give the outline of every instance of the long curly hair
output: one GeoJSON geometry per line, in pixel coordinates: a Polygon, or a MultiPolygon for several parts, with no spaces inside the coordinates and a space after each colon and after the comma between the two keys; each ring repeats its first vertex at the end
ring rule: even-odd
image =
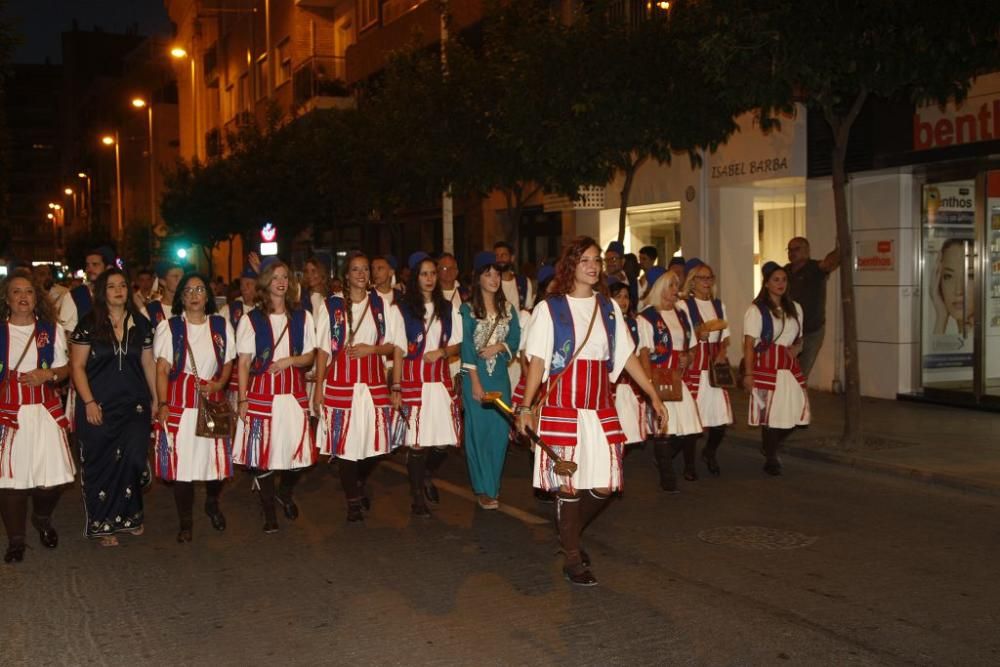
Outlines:
{"type": "Polygon", "coordinates": [[[34,291],[35,299],[34,315],[38,320],[48,324],[56,324],[55,308],[47,293],[29,269],[19,268],[14,271],[5,278],[0,285],[0,321],[7,321],[11,315],[11,309],[8,301],[10,288],[14,280],[19,279],[28,281],[34,291]]]}
{"type": "Polygon", "coordinates": [[[274,272],[279,268],[284,268],[288,276],[289,284],[284,297],[285,309],[289,315],[300,306],[295,301],[293,295],[297,294],[296,283],[289,266],[281,261],[275,261],[262,270],[257,279],[255,305],[266,315],[270,315],[273,311],[269,293],[269,289],[274,277],[274,272]]]}
{"type": "MultiPolygon", "coordinates": [[[[436,267],[438,262],[429,258],[421,261],[416,270],[411,273],[406,285],[406,290],[402,296],[400,305],[413,319],[422,320],[425,315],[425,301],[419,285],[419,276],[426,263],[436,267]]],[[[442,288],[438,279],[431,294],[431,301],[434,306],[434,316],[441,322],[446,310],[450,308],[450,304],[443,296],[442,288]]]]}
{"type": "MultiPolygon", "coordinates": [[[[575,285],[575,275],[576,269],[584,253],[591,248],[596,248],[600,253],[601,247],[592,237],[581,236],[574,239],[564,247],[560,256],[555,265],[555,276],[549,289],[549,295],[564,295],[572,293],[575,285]]],[[[606,275],[602,266],[597,283],[593,290],[607,297],[606,275]]]]}
{"type": "Polygon", "coordinates": [[[115,276],[121,276],[124,280],[127,292],[124,306],[128,316],[134,321],[145,318],[135,305],[132,286],[126,273],[122,270],[115,266],[102,272],[94,284],[92,309],[86,317],[92,320],[91,333],[92,340],[108,342],[115,340],[115,335],[110,317],[107,299],[107,286],[110,279],[115,276]]]}

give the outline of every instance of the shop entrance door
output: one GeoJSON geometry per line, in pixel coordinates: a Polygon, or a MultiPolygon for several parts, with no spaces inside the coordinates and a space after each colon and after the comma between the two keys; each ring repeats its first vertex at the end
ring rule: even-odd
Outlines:
{"type": "Polygon", "coordinates": [[[970,179],[927,183],[922,190],[923,275],[922,288],[922,351],[921,360],[922,382],[925,394],[962,394],[970,398],[975,394],[976,384],[976,291],[976,180],[970,179]]]}

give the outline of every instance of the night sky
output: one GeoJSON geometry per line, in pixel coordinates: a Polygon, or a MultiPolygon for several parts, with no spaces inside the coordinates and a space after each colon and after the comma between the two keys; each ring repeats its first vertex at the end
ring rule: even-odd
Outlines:
{"type": "Polygon", "coordinates": [[[60,33],[71,30],[73,18],[78,19],[80,30],[92,30],[96,24],[107,32],[123,33],[130,25],[138,23],[139,34],[170,36],[171,30],[163,0],[6,0],[6,14],[21,39],[21,43],[15,51],[13,63],[42,63],[47,57],[54,63],[60,62],[60,33]]]}

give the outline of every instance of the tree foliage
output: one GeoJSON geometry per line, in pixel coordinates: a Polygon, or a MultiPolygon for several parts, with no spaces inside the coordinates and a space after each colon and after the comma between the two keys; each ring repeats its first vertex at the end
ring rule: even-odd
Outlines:
{"type": "Polygon", "coordinates": [[[955,0],[946,5],[895,0],[816,0],[808,3],[785,0],[706,0],[698,3],[729,30],[716,32],[709,55],[715,72],[739,69],[747,74],[743,93],[766,113],[787,109],[797,100],[825,119],[833,132],[832,181],[841,272],[840,281],[844,321],[845,411],[844,443],[849,446],[862,445],[860,411],[861,406],[857,324],[853,279],[853,241],[847,206],[846,154],[852,126],[868,100],[874,96],[890,100],[945,102],[965,98],[973,76],[996,68],[1000,60],[1000,4],[981,0],[955,0]]]}

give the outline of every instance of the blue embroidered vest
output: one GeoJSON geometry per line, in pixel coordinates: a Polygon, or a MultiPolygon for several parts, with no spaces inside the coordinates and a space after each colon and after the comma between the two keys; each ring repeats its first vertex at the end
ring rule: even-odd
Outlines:
{"type": "MultiPolygon", "coordinates": [[[[347,342],[348,326],[346,320],[346,304],[344,298],[337,296],[327,297],[326,304],[330,320],[331,358],[336,357],[347,342]]],[[[371,289],[368,294],[371,314],[375,322],[378,338],[378,345],[383,343],[386,331],[385,308],[384,301],[375,289],[371,289]]],[[[360,326],[360,322],[356,324],[360,326]]]]}
{"type": "Polygon", "coordinates": [[[625,315],[622,315],[630,333],[633,343],[633,345],[637,347],[639,343],[639,338],[638,323],[636,318],[625,315]]]}
{"type": "Polygon", "coordinates": [[[305,310],[311,313],[313,312],[311,297],[311,292],[306,288],[302,286],[301,293],[301,307],[305,310]]]}
{"type": "Polygon", "coordinates": [[[154,329],[161,322],[167,318],[161,301],[157,300],[152,300],[146,304],[146,308],[149,318],[154,329]]]}
{"type": "MultiPolygon", "coordinates": [[[[775,336],[774,331],[774,321],[767,303],[754,303],[760,313],[762,322],[761,331],[758,342],[754,349],[758,352],[761,352],[769,347],[774,341],[775,336]]],[[[799,330],[796,336],[796,342],[801,336],[801,327],[799,324],[799,330]]]]}
{"type": "MultiPolygon", "coordinates": [[[[247,314],[254,329],[255,337],[255,355],[250,367],[250,376],[256,376],[261,375],[267,371],[273,360],[275,342],[274,333],[271,328],[269,316],[258,309],[252,309],[247,314]]],[[[290,356],[298,356],[303,352],[306,315],[306,311],[299,308],[289,313],[288,331],[285,335],[289,337],[290,347],[290,356]]]]}
{"type": "Polygon", "coordinates": [[[80,285],[70,290],[70,295],[74,302],[77,309],[78,320],[82,320],[85,315],[89,313],[92,308],[93,302],[90,291],[86,285],[80,285]]]}
{"type": "MultiPolygon", "coordinates": [[[[424,318],[415,318],[407,307],[401,307],[406,332],[407,344],[407,351],[405,358],[409,360],[420,358],[423,354],[426,344],[424,329],[426,323],[424,318]]],[[[441,349],[447,346],[452,333],[452,309],[449,302],[441,319],[442,332],[440,345],[441,349]]]]}
{"type": "Polygon", "coordinates": [[[517,290],[519,303],[518,306],[518,310],[524,310],[527,299],[528,282],[526,277],[518,274],[517,273],[514,277],[517,290]]]}
{"type": "MultiPolygon", "coordinates": [[[[36,367],[43,369],[51,368],[54,360],[55,340],[55,325],[36,320],[35,329],[36,340],[29,344],[35,344],[38,358],[36,367]]],[[[0,328],[0,382],[6,379],[10,365],[17,362],[17,359],[9,359],[10,347],[9,323],[4,323],[0,328]]],[[[19,357],[22,350],[15,350],[14,353],[19,357]]]]}
{"type": "MultiPolygon", "coordinates": [[[[171,333],[173,354],[172,366],[167,378],[171,381],[175,381],[185,370],[187,361],[189,357],[187,353],[187,331],[186,322],[180,315],[169,318],[168,325],[171,333]]],[[[208,319],[213,347],[216,356],[217,366],[213,379],[218,379],[222,371],[225,360],[226,343],[227,335],[225,318],[218,315],[210,315],[208,319]]]]}
{"type": "MultiPolygon", "coordinates": [[[[690,322],[693,328],[700,325],[704,322],[697,304],[697,300],[693,297],[689,297],[685,302],[687,306],[690,317],[690,322]]],[[[720,299],[712,299],[711,301],[718,319],[724,320],[722,305],[720,299]]]]}
{"type": "Polygon", "coordinates": [[[228,311],[230,323],[234,330],[235,331],[238,327],[239,322],[244,313],[244,302],[240,300],[235,300],[229,305],[229,309],[228,311]]]}
{"type": "MultiPolygon", "coordinates": [[[[671,357],[674,347],[669,328],[659,312],[655,307],[649,306],[639,314],[653,326],[653,347],[650,351],[650,360],[653,365],[660,365],[666,363],[671,357]]],[[[687,316],[682,310],[674,309],[684,331],[685,340],[681,350],[687,350],[687,340],[690,336],[691,326],[687,316]]]]}
{"type": "MultiPolygon", "coordinates": [[[[565,295],[559,295],[546,298],[554,324],[553,350],[550,371],[550,377],[562,371],[572,357],[575,351],[575,329],[568,299],[565,295]]],[[[616,326],[614,308],[612,302],[601,294],[596,294],[596,298],[599,306],[599,316],[603,323],[608,340],[609,350],[609,356],[607,361],[608,373],[614,369],[616,326]]]]}

